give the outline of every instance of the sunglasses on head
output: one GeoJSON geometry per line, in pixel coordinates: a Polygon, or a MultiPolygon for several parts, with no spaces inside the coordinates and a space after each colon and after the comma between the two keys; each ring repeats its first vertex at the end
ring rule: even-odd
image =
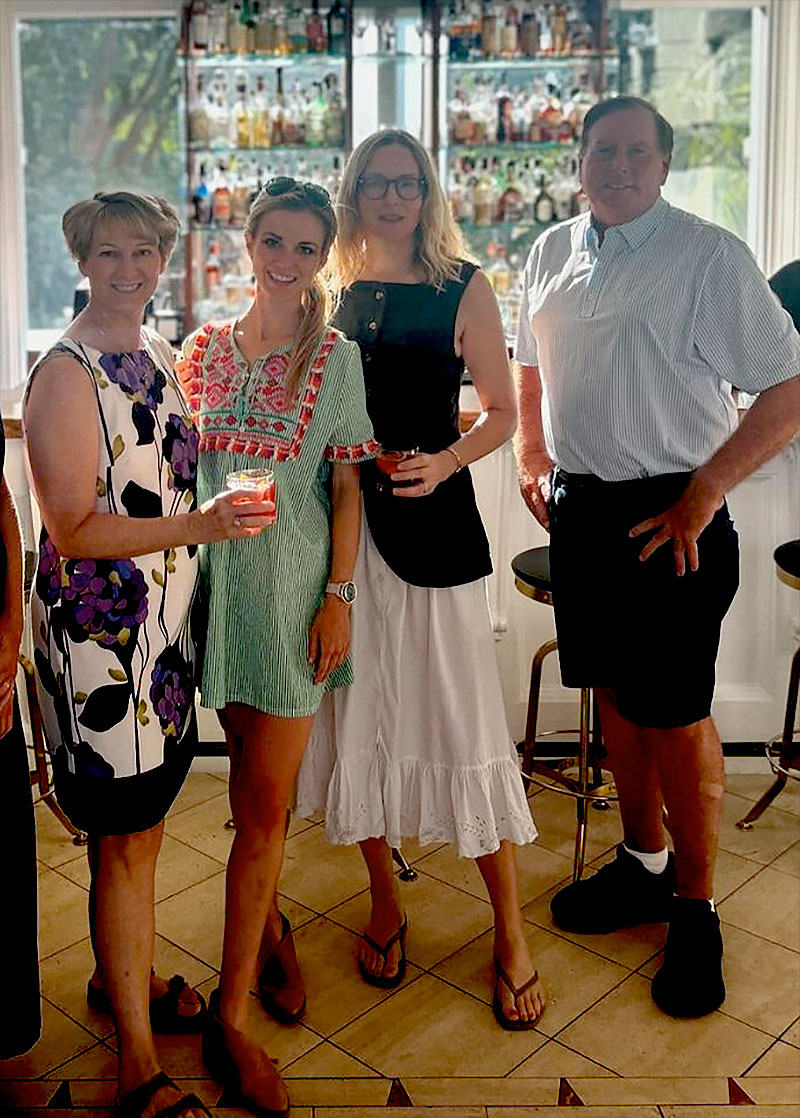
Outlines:
{"type": "Polygon", "coordinates": [[[301,196],[311,203],[321,208],[331,208],[331,197],[327,190],[315,183],[297,180],[289,176],[279,176],[270,179],[263,185],[262,194],[276,197],[288,194],[296,194],[301,196]]]}
{"type": "Polygon", "coordinates": [[[358,188],[365,197],[371,200],[382,200],[386,195],[390,185],[394,185],[398,197],[403,200],[415,200],[423,194],[427,186],[427,181],[424,176],[402,175],[396,178],[388,178],[380,173],[361,175],[358,180],[358,188]]]}

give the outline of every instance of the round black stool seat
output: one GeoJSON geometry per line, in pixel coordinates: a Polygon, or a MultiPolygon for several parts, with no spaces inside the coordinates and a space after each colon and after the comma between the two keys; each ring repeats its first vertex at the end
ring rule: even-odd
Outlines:
{"type": "Polygon", "coordinates": [[[510,561],[515,578],[516,588],[522,593],[535,600],[552,605],[549,558],[549,548],[545,546],[527,550],[517,555],[510,561]]]}
{"type": "Polygon", "coordinates": [[[777,574],[779,579],[786,584],[796,589],[800,589],[800,539],[787,542],[777,547],[774,552],[774,559],[777,566],[777,574]]]}

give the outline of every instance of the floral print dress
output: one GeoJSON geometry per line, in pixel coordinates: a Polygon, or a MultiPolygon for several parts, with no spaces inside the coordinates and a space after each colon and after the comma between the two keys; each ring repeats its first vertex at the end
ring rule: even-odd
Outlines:
{"type": "MultiPolygon", "coordinates": [[[[92,799],[102,802],[104,813],[118,812],[116,833],[151,825],[163,817],[190,764],[196,739],[193,707],[194,652],[189,623],[197,576],[196,548],[181,547],[133,558],[61,558],[43,524],[31,607],[38,688],[46,733],[53,751],[57,793],[64,809],[82,816],[76,824],[92,831],[92,799]],[[127,820],[115,793],[133,788],[127,778],[162,773],[170,779],[149,781],[148,806],[127,820]]],[[[74,357],[90,378],[95,397],[100,449],[96,487],[96,512],[140,518],[174,516],[195,508],[198,436],[173,373],[170,346],[148,332],[146,348],[125,354],[104,353],[65,337],[36,364],[28,384],[47,358],[62,354],[74,357]]]]}

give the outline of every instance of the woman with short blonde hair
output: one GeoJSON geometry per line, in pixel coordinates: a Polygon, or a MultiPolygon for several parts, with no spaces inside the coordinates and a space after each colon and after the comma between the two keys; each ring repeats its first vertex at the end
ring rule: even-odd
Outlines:
{"type": "Polygon", "coordinates": [[[273,506],[238,493],[216,494],[199,510],[196,501],[197,431],[173,371],[171,346],[141,325],[180,228],[176,212],[163,198],[119,190],[76,203],[63,215],[66,241],[90,287],[89,303],[30,373],[23,406],[23,421],[31,478],[43,523],[31,607],[40,704],[53,756],[54,783],[60,805],[75,826],[89,833],[90,925],[98,967],[86,990],[91,1012],[113,1013],[119,1041],[119,1115],[124,1118],[168,1112],[176,1118],[197,1118],[206,1111],[196,1096],[183,1093],[160,1069],[151,1031],[197,1032],[204,1022],[204,1001],[177,975],[167,983],[151,974],[155,938],[154,877],[165,815],[180,790],[193,758],[197,739],[194,711],[194,649],[189,623],[197,576],[197,545],[245,539],[268,525],[273,506]]]}

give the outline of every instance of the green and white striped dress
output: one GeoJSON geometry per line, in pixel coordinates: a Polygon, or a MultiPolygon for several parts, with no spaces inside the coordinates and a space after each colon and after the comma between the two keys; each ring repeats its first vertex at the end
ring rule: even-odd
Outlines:
{"type": "Polygon", "coordinates": [[[201,571],[209,615],[201,682],[202,706],[219,709],[235,701],[283,718],[314,715],[325,692],[353,681],[349,659],[318,686],[308,659],[309,630],[322,598],[330,567],[331,462],[358,463],[374,456],[377,450],[366,408],[359,347],[330,328],[317,350],[298,400],[287,407],[284,390],[288,345],[261,356],[249,368],[233,337],[233,323],[207,324],[185,341],[178,370],[199,429],[198,498],[200,504],[225,488],[226,475],[233,470],[264,466],[275,471],[277,523],[256,537],[221,542],[201,549],[201,571]]]}

